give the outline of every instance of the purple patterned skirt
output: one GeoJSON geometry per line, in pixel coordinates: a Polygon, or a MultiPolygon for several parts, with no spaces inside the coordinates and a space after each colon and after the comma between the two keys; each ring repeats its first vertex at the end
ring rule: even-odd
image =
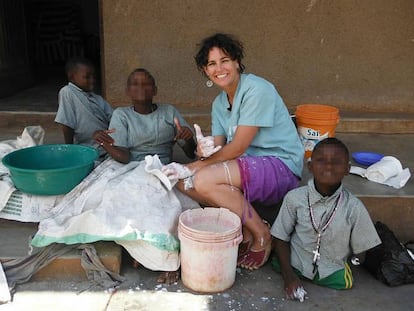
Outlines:
{"type": "Polygon", "coordinates": [[[282,200],[285,194],[292,189],[298,187],[299,183],[299,178],[291,172],[291,170],[278,158],[271,156],[245,156],[237,159],[239,167],[241,178],[242,191],[244,192],[245,197],[248,202],[253,202],[257,201],[267,205],[275,204],[282,200]]]}

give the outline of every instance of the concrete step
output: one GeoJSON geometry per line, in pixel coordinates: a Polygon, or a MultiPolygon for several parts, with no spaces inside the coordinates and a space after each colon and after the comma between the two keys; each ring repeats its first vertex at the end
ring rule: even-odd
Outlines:
{"type": "MultiPolygon", "coordinates": [[[[337,133],[366,133],[389,134],[398,134],[403,133],[410,134],[414,134],[414,113],[368,112],[342,111],[340,114],[340,120],[336,130],[337,133]]],[[[0,128],[15,127],[19,127],[23,128],[29,125],[40,125],[46,129],[58,128],[58,125],[54,123],[55,112],[14,111],[0,111],[0,128]]],[[[211,129],[210,127],[211,119],[209,108],[200,108],[192,107],[179,109],[184,117],[190,125],[195,123],[199,124],[205,133],[210,133],[211,129]]]]}
{"type": "MultiPolygon", "coordinates": [[[[399,189],[369,181],[357,175],[350,175],[345,177],[344,183],[350,191],[363,201],[367,208],[374,222],[379,221],[387,224],[396,234],[401,241],[405,241],[414,239],[414,222],[412,221],[414,213],[414,177],[412,176],[405,186],[399,189]]],[[[348,147],[351,153],[359,151],[370,151],[396,157],[401,163],[404,168],[409,168],[412,174],[414,174],[414,159],[413,155],[414,145],[414,134],[371,134],[349,133],[338,133],[336,136],[344,142],[348,147]]],[[[352,159],[351,164],[357,166],[361,166],[352,159]]]]}
{"type": "MultiPolygon", "coordinates": [[[[14,259],[27,257],[29,250],[29,238],[34,235],[37,230],[37,223],[24,223],[10,220],[0,219],[0,250],[0,263],[14,259]]],[[[72,250],[66,254],[55,259],[45,267],[41,269],[33,275],[32,280],[59,279],[69,279],[82,280],[86,279],[85,270],[81,267],[80,250],[72,250]]],[[[108,270],[118,273],[120,273],[122,260],[122,248],[117,244],[113,242],[108,242],[100,241],[93,244],[102,263],[108,270]]]]}
{"type": "Polygon", "coordinates": [[[341,118],[336,130],[339,133],[365,133],[388,134],[414,134],[414,113],[402,113],[380,112],[359,112],[345,111],[340,113],[340,118],[341,118]]]}

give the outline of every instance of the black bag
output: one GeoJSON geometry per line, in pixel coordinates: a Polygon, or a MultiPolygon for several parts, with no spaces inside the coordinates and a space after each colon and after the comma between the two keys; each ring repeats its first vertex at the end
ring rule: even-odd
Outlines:
{"type": "Polygon", "coordinates": [[[410,255],[408,251],[409,249],[414,255],[414,241],[408,242],[404,245],[398,241],[393,232],[384,224],[380,222],[376,222],[375,227],[382,242],[380,245],[367,251],[365,260],[363,265],[374,277],[390,286],[396,286],[410,283],[414,283],[414,260],[410,255]]]}

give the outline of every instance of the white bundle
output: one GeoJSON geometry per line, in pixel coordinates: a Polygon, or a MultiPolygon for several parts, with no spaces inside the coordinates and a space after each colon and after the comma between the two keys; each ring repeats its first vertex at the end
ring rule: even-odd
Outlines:
{"type": "Polygon", "coordinates": [[[295,289],[294,294],[294,299],[296,299],[300,301],[301,302],[303,302],[305,299],[307,292],[304,288],[303,286],[299,286],[299,287],[295,289]]]}
{"type": "Polygon", "coordinates": [[[411,175],[409,168],[403,169],[401,162],[396,158],[392,156],[385,156],[379,161],[373,164],[366,169],[359,167],[355,166],[351,166],[350,173],[359,175],[366,178],[371,181],[386,185],[391,186],[397,189],[403,188],[409,179],[410,179],[411,175]]]}
{"type": "Polygon", "coordinates": [[[379,183],[383,183],[391,177],[399,175],[403,169],[400,161],[396,158],[392,156],[384,156],[381,160],[373,164],[366,169],[365,175],[367,179],[379,183]]]}

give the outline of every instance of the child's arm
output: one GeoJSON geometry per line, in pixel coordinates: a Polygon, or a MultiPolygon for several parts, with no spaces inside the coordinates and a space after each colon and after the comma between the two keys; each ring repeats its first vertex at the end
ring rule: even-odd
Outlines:
{"type": "Polygon", "coordinates": [[[125,164],[130,162],[131,155],[128,149],[123,147],[115,146],[113,145],[114,141],[114,140],[109,134],[109,133],[113,133],[116,129],[112,129],[108,130],[103,130],[95,131],[93,135],[93,139],[101,145],[107,152],[111,157],[117,161],[125,164]]]}
{"type": "Polygon", "coordinates": [[[73,144],[74,140],[74,129],[71,128],[65,125],[61,124],[61,126],[64,138],[64,142],[67,144],[73,144]]]}
{"type": "Polygon", "coordinates": [[[177,132],[175,139],[179,145],[181,147],[188,158],[193,159],[195,158],[195,153],[196,145],[195,140],[194,140],[192,131],[186,126],[181,126],[181,125],[179,121],[175,116],[174,121],[177,132]],[[181,139],[185,142],[182,144],[178,143],[181,139]]]}
{"type": "Polygon", "coordinates": [[[177,139],[177,142],[179,145],[181,147],[188,158],[193,159],[195,158],[195,154],[196,144],[193,138],[192,138],[188,140],[184,140],[184,144],[180,144],[177,139]]]}
{"type": "Polygon", "coordinates": [[[127,148],[123,147],[115,146],[104,143],[102,146],[112,158],[121,163],[122,163],[126,164],[130,162],[131,155],[130,152],[127,148]]]}
{"type": "Polygon", "coordinates": [[[276,238],[275,246],[280,266],[281,272],[284,282],[285,293],[288,299],[295,299],[294,292],[300,287],[302,287],[302,285],[299,278],[294,271],[290,263],[290,243],[276,238]]]}

